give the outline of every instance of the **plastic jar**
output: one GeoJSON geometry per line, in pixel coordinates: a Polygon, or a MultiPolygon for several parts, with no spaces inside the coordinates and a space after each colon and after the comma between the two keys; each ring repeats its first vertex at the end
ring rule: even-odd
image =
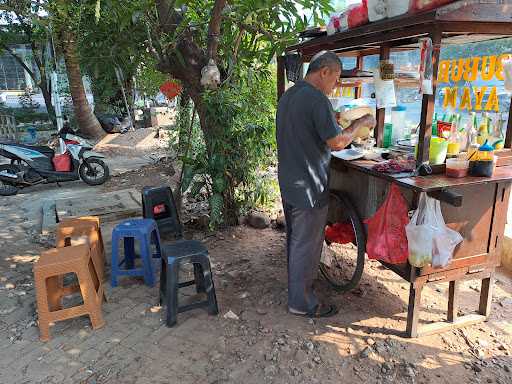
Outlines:
{"type": "Polygon", "coordinates": [[[410,10],[409,9],[410,4],[408,0],[386,0],[387,6],[387,16],[390,18],[398,16],[406,13],[410,10]]]}
{"type": "Polygon", "coordinates": [[[444,163],[446,159],[448,146],[448,141],[442,138],[432,137],[430,141],[429,158],[429,163],[432,165],[439,165],[444,163]]]}
{"type": "Polygon", "coordinates": [[[376,21],[381,20],[387,17],[386,6],[386,0],[368,0],[368,13],[369,21],[372,22],[376,21]]]}
{"type": "Polygon", "coordinates": [[[456,159],[447,159],[446,162],[446,175],[449,177],[453,177],[457,178],[464,177],[468,175],[469,166],[469,162],[468,160],[460,159],[454,158],[456,159]]]}
{"type": "Polygon", "coordinates": [[[392,116],[391,120],[392,124],[392,140],[391,138],[392,145],[396,145],[398,141],[403,139],[405,135],[406,127],[406,107],[402,105],[397,106],[392,108],[392,116]]]}

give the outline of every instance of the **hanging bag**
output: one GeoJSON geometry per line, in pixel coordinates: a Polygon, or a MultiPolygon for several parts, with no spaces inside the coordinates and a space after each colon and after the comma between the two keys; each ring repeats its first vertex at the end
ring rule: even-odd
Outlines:
{"type": "Polygon", "coordinates": [[[418,207],[415,211],[409,223],[406,227],[406,231],[408,244],[408,258],[409,262],[412,266],[420,268],[432,263],[433,240],[436,230],[435,207],[431,199],[427,197],[425,193],[421,193],[419,200],[418,207]]]}
{"type": "Polygon", "coordinates": [[[398,264],[406,262],[408,257],[408,252],[407,239],[405,231],[405,227],[409,221],[408,216],[408,203],[402,195],[398,186],[392,183],[388,195],[384,203],[377,211],[374,216],[367,220],[368,230],[368,237],[366,249],[369,258],[381,260],[393,264],[398,264]]]}
{"type": "Polygon", "coordinates": [[[452,260],[454,251],[458,244],[462,242],[463,238],[460,233],[447,227],[442,214],[440,202],[437,200],[434,201],[435,208],[436,232],[433,239],[432,267],[446,267],[452,260]]]}

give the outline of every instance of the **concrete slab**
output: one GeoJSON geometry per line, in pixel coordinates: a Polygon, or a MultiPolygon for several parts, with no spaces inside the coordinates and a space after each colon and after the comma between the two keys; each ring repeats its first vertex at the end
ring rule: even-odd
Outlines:
{"type": "Polygon", "coordinates": [[[108,193],[96,194],[92,195],[59,199],[55,201],[57,216],[59,220],[66,217],[95,216],[99,216],[102,222],[109,222],[134,217],[141,216],[142,210],[141,196],[140,192],[134,189],[128,189],[108,193]]]}

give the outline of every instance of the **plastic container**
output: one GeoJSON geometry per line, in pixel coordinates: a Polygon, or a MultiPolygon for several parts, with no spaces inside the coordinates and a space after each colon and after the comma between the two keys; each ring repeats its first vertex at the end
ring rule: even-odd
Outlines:
{"type": "Polygon", "coordinates": [[[460,152],[460,143],[455,141],[455,142],[450,141],[448,142],[447,151],[447,155],[450,156],[457,156],[460,152]]]}
{"type": "Polygon", "coordinates": [[[495,167],[495,162],[493,161],[483,161],[477,160],[479,161],[470,161],[469,169],[469,173],[471,176],[484,177],[492,177],[495,167]]]}
{"type": "Polygon", "coordinates": [[[430,141],[429,160],[430,165],[439,165],[444,163],[446,159],[448,146],[448,141],[442,138],[436,137],[432,137],[430,141]]]}
{"type": "Polygon", "coordinates": [[[476,155],[476,159],[474,160],[481,161],[494,161],[494,147],[491,145],[486,141],[483,145],[478,148],[478,151],[476,155]]]}
{"type": "Polygon", "coordinates": [[[397,141],[404,139],[405,134],[406,130],[406,107],[402,105],[397,106],[392,108],[392,138],[391,140],[393,145],[397,145],[397,141]]]}
{"type": "Polygon", "coordinates": [[[469,165],[470,162],[468,160],[460,159],[446,159],[446,174],[448,177],[452,177],[456,178],[465,177],[468,175],[469,165]]]}
{"type": "Polygon", "coordinates": [[[405,14],[409,11],[410,7],[410,1],[408,0],[386,0],[387,6],[387,16],[390,18],[405,14]]]}
{"type": "Polygon", "coordinates": [[[384,126],[383,145],[384,148],[389,148],[387,147],[391,146],[392,138],[392,124],[390,123],[385,123],[384,126]]]}
{"type": "Polygon", "coordinates": [[[369,21],[372,22],[378,21],[383,19],[387,17],[386,4],[386,0],[368,0],[368,13],[369,21]]]}
{"type": "Polygon", "coordinates": [[[424,11],[433,9],[440,6],[453,2],[455,0],[412,0],[411,3],[411,9],[416,12],[424,11]]]}

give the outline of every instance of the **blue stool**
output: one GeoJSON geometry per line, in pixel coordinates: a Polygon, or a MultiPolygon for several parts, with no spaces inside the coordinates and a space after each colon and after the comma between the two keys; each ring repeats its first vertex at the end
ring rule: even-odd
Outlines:
{"type": "Polygon", "coordinates": [[[134,219],[124,221],[116,226],[113,230],[112,235],[112,261],[111,286],[115,288],[118,284],[117,280],[118,276],[143,276],[145,284],[149,286],[154,286],[155,282],[155,267],[152,259],[161,259],[160,237],[156,222],[150,219],[134,219]],[[142,260],[142,268],[134,268],[135,254],[135,240],[138,240],[140,245],[140,257],[142,260]],[[122,238],[124,242],[124,258],[119,261],[119,243],[122,238]],[[156,247],[157,254],[152,254],[151,246],[153,243],[156,247]],[[124,269],[120,268],[124,263],[124,269]]]}

